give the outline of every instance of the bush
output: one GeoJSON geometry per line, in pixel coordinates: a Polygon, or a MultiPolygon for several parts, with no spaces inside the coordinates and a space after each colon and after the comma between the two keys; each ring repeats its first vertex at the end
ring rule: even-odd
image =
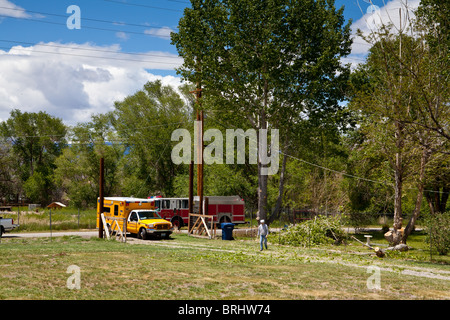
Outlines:
{"type": "Polygon", "coordinates": [[[316,245],[325,244],[340,244],[346,236],[342,228],[342,224],[339,218],[319,216],[314,219],[292,226],[292,225],[286,230],[278,234],[270,234],[268,239],[272,242],[277,242],[280,244],[296,246],[316,245]]]}
{"type": "Polygon", "coordinates": [[[441,255],[446,255],[450,250],[450,211],[442,214],[438,213],[434,214],[427,217],[426,222],[427,239],[426,240],[428,244],[431,240],[431,246],[441,255]]]}

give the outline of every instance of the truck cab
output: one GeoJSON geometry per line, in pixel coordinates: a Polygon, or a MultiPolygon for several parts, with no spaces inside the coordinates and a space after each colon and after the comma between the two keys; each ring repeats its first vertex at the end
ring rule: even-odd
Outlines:
{"type": "Polygon", "coordinates": [[[19,227],[19,225],[18,224],[14,224],[14,220],[10,218],[6,219],[3,219],[3,217],[0,217],[0,236],[1,238],[2,234],[8,231],[12,231],[14,229],[19,227]]]}
{"type": "Polygon", "coordinates": [[[142,209],[140,210],[132,210],[128,216],[127,225],[127,232],[135,234],[140,238],[145,240],[151,237],[168,238],[173,231],[173,227],[171,223],[160,217],[156,210],[142,209]]]}

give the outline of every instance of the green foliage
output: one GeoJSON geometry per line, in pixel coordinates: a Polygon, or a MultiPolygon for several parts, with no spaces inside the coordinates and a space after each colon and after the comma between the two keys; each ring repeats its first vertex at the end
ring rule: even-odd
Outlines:
{"type": "MultiPolygon", "coordinates": [[[[172,42],[185,63],[176,71],[185,79],[201,85],[204,89],[206,99],[212,106],[221,106],[213,111],[221,120],[226,119],[232,126],[245,120],[247,124],[242,128],[251,127],[255,129],[277,128],[282,138],[281,149],[287,153],[305,129],[304,122],[311,122],[311,127],[317,128],[326,123],[336,123],[339,117],[338,112],[341,108],[338,102],[343,96],[343,92],[349,72],[349,67],[341,64],[341,58],[350,53],[350,23],[345,23],[343,8],[336,10],[333,1],[260,1],[248,0],[204,1],[194,0],[191,8],[186,8],[179,22],[179,32],[171,34],[172,42]]],[[[258,209],[261,217],[266,217],[270,190],[267,177],[258,165],[258,209]]],[[[278,190],[282,194],[282,183],[278,190]]]]}
{"type": "Polygon", "coordinates": [[[293,226],[292,225],[285,230],[278,234],[273,233],[269,235],[268,239],[272,242],[283,244],[285,245],[298,246],[318,245],[325,244],[339,244],[344,240],[345,236],[340,218],[336,217],[317,216],[316,218],[307,221],[293,226]]]}
{"type": "Polygon", "coordinates": [[[450,250],[450,211],[446,211],[448,212],[430,215],[426,218],[427,242],[430,243],[431,241],[431,246],[441,255],[446,255],[450,250]]]}
{"type": "MultiPolygon", "coordinates": [[[[182,173],[185,168],[181,165],[174,164],[171,158],[172,147],[176,143],[171,141],[172,132],[178,128],[192,128],[193,122],[189,123],[191,108],[184,98],[172,87],[162,85],[161,80],[145,83],[143,89],[121,101],[115,102],[115,109],[111,115],[112,124],[119,136],[125,143],[127,151],[122,160],[121,175],[124,179],[124,189],[136,196],[145,196],[157,194],[168,196],[174,196],[174,180],[177,174],[182,173]]],[[[181,88],[182,93],[186,94],[186,88],[181,88]]]]}
{"type": "MultiPolygon", "coordinates": [[[[383,26],[376,31],[365,37],[359,29],[357,33],[372,45],[366,63],[359,66],[352,75],[352,89],[349,107],[359,117],[361,141],[354,149],[359,161],[353,162],[353,169],[366,171],[365,177],[374,176],[373,180],[380,181],[384,185],[394,185],[394,192],[375,188],[354,188],[355,192],[368,190],[367,195],[352,194],[352,209],[363,210],[373,207],[373,203],[384,203],[382,192],[385,199],[393,198],[394,229],[400,228],[404,213],[411,213],[409,226],[403,237],[403,242],[409,237],[409,232],[423,208],[422,194],[426,184],[431,185],[430,189],[446,194],[448,170],[445,165],[449,138],[445,124],[450,118],[449,108],[448,45],[448,23],[443,23],[449,6],[440,1],[426,0],[420,6],[416,20],[408,18],[407,28],[399,31],[391,25],[383,26]]],[[[439,204],[447,201],[439,196],[432,200],[430,194],[425,194],[432,210],[442,211],[439,204]]]]}
{"type": "Polygon", "coordinates": [[[380,215],[376,213],[362,212],[350,211],[350,212],[342,215],[342,220],[341,220],[344,225],[350,226],[358,230],[358,229],[366,227],[370,225],[377,225],[381,216],[380,215]]]}
{"type": "Polygon", "coordinates": [[[32,176],[26,180],[23,186],[25,193],[32,203],[40,203],[42,200],[47,198],[47,195],[45,193],[48,187],[47,187],[49,183],[48,178],[44,176],[41,172],[35,171],[32,176]]]}
{"type": "Polygon", "coordinates": [[[119,185],[118,168],[119,160],[123,157],[124,149],[123,145],[117,141],[117,137],[111,127],[108,114],[104,115],[94,115],[90,122],[80,124],[71,129],[70,136],[72,142],[70,146],[64,149],[63,153],[56,161],[57,168],[54,172],[54,182],[59,185],[66,194],[70,204],[78,208],[82,208],[95,206],[99,188],[99,174],[100,158],[104,157],[105,173],[105,180],[104,191],[106,195],[114,195],[119,189],[119,185]]]}
{"type": "Polygon", "coordinates": [[[5,170],[9,171],[8,176],[15,184],[15,191],[20,194],[24,194],[34,202],[43,204],[47,204],[55,188],[52,182],[52,174],[55,167],[55,159],[61,154],[63,149],[66,145],[66,133],[67,129],[61,119],[53,117],[45,112],[31,113],[23,112],[18,109],[11,111],[10,118],[0,124],[0,136],[2,144],[6,147],[2,150],[8,155],[1,161],[9,166],[7,167],[2,166],[1,171],[5,170]]]}

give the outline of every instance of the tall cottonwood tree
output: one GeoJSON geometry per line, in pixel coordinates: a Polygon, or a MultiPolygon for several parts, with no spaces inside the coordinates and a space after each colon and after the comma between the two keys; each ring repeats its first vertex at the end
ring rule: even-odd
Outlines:
{"type": "Polygon", "coordinates": [[[438,127],[448,122],[448,81],[448,62],[439,55],[439,51],[433,50],[428,40],[429,31],[420,27],[416,20],[410,19],[408,29],[396,29],[390,24],[381,26],[379,30],[364,38],[372,45],[366,64],[360,67],[353,78],[358,88],[357,93],[352,99],[351,105],[360,111],[364,120],[362,128],[366,133],[366,143],[374,147],[385,156],[392,170],[394,193],[394,218],[393,231],[385,236],[392,244],[405,243],[415,224],[421,209],[426,180],[426,168],[436,153],[448,151],[448,141],[445,137],[445,132],[438,127]],[[402,222],[403,207],[402,206],[405,184],[409,180],[417,191],[417,196],[411,217],[405,228],[402,222]],[[435,116],[439,118],[439,122],[434,121],[435,116]]]}
{"type": "Polygon", "coordinates": [[[412,74],[415,80],[421,88],[424,99],[424,104],[422,112],[416,119],[411,119],[408,123],[416,127],[421,127],[438,134],[450,141],[450,109],[449,105],[450,95],[449,84],[450,80],[449,73],[450,57],[449,53],[450,39],[450,22],[448,18],[450,14],[450,2],[437,0],[422,0],[416,12],[417,20],[414,24],[414,31],[422,41],[421,49],[426,51],[428,59],[423,61],[422,69],[428,76],[424,78],[420,77],[423,73],[416,73],[412,74]]]}
{"type": "Polygon", "coordinates": [[[174,184],[176,175],[183,172],[186,168],[173,163],[171,159],[172,145],[171,137],[173,130],[189,125],[190,111],[189,97],[183,100],[186,89],[181,88],[181,95],[177,90],[170,86],[163,85],[161,81],[147,82],[142,89],[120,101],[115,102],[115,108],[111,115],[111,122],[119,137],[123,141],[127,151],[122,160],[121,171],[124,178],[122,182],[123,191],[127,194],[139,197],[145,197],[150,195],[161,194],[167,196],[174,196],[174,184]]]}
{"type": "MultiPolygon", "coordinates": [[[[257,131],[267,129],[275,128],[280,130],[281,151],[289,151],[290,133],[294,131],[296,124],[306,118],[319,118],[333,112],[339,108],[338,102],[342,95],[342,86],[348,74],[348,69],[340,63],[340,58],[350,53],[350,22],[346,25],[342,8],[337,11],[332,0],[304,1],[272,0],[268,1],[258,0],[191,0],[192,7],[185,9],[184,14],[179,23],[178,33],[171,33],[172,40],[184,62],[177,72],[185,79],[202,87],[204,98],[214,100],[214,105],[219,105],[223,114],[233,113],[235,117],[246,119],[251,127],[257,131]]],[[[258,162],[258,203],[259,217],[263,219],[267,218],[267,182],[268,176],[263,174],[266,167],[259,157],[258,162]]]]}

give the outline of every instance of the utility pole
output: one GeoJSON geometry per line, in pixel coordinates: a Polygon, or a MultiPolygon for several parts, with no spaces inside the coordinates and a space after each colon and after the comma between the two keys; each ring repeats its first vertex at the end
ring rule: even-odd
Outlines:
{"type": "Polygon", "coordinates": [[[199,197],[199,210],[198,214],[203,214],[203,150],[204,146],[203,141],[203,123],[204,117],[203,110],[201,110],[201,102],[200,102],[202,90],[201,85],[198,81],[196,90],[189,92],[196,94],[196,103],[197,107],[196,114],[196,119],[199,123],[197,135],[197,140],[198,138],[197,145],[197,193],[199,197]]]}
{"type": "MultiPolygon", "coordinates": [[[[198,140],[199,138],[198,149],[198,154],[197,175],[197,191],[199,198],[199,214],[203,214],[203,158],[203,110],[197,110],[197,121],[200,121],[199,131],[198,140]]],[[[198,95],[201,96],[201,92],[199,92],[198,95]]]]}
{"type": "Polygon", "coordinates": [[[189,167],[189,200],[188,204],[189,206],[189,213],[193,213],[193,175],[194,175],[193,171],[194,166],[194,162],[191,160],[189,167]]]}
{"type": "MultiPolygon", "coordinates": [[[[196,141],[193,143],[197,145],[196,153],[197,157],[197,192],[199,199],[199,206],[197,215],[193,213],[193,170],[194,164],[191,160],[189,172],[189,210],[188,233],[189,235],[195,229],[200,230],[200,228],[204,226],[208,234],[211,236],[205,223],[204,217],[200,219],[199,215],[205,215],[203,208],[203,150],[204,146],[203,141],[203,126],[204,114],[201,105],[202,88],[200,79],[198,79],[195,90],[190,92],[191,93],[195,94],[196,98],[195,107],[196,105],[196,125],[194,126],[194,130],[198,130],[193,134],[196,136],[196,141]],[[191,214],[197,218],[191,230],[191,214]],[[202,225],[197,225],[197,221],[202,221],[202,225]]],[[[198,74],[201,74],[201,59],[197,59],[197,67],[196,67],[198,74]]],[[[212,229],[212,222],[211,227],[212,229]]]]}
{"type": "Polygon", "coordinates": [[[100,165],[99,186],[99,207],[98,205],[99,210],[97,214],[97,218],[99,222],[99,226],[98,235],[99,238],[103,238],[103,223],[101,217],[101,215],[104,211],[104,158],[100,158],[100,165]]]}

